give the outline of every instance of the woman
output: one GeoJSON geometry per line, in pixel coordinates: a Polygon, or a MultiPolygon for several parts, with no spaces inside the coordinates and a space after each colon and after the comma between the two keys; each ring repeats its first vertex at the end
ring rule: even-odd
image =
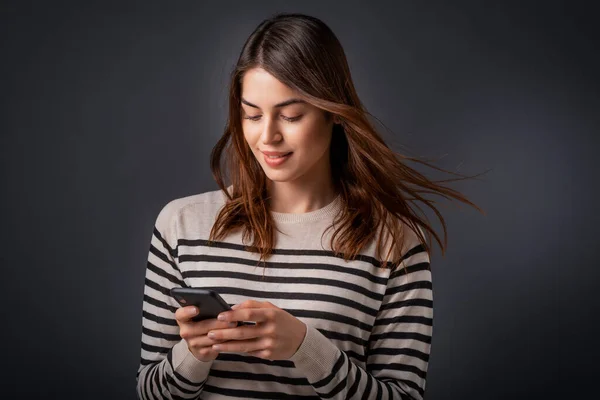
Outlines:
{"type": "Polygon", "coordinates": [[[423,193],[437,194],[473,205],[456,191],[434,183],[408,167],[387,147],[370,123],[353,86],[344,52],[334,33],[319,19],[287,13],[262,22],[246,41],[231,79],[228,126],[212,153],[211,166],[220,190],[177,199],[166,205],[158,215],[150,249],[144,292],[141,361],[136,380],[140,399],[223,398],[423,399],[432,336],[432,287],[428,248],[424,230],[444,248],[436,232],[411,207],[418,199],[437,211],[423,193]],[[168,294],[171,287],[201,287],[217,291],[234,309],[215,318],[198,322],[189,320],[199,311],[192,307],[182,307],[168,294]],[[237,321],[255,321],[255,325],[236,326],[237,321]]]}

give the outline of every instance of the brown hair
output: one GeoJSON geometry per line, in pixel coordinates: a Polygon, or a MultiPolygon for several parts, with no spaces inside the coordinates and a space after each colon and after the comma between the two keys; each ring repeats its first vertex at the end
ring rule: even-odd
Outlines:
{"type": "Polygon", "coordinates": [[[401,261],[403,232],[399,220],[403,221],[416,233],[426,250],[431,251],[419,227],[425,229],[430,243],[432,234],[444,253],[447,242],[446,224],[440,212],[425,195],[439,195],[447,199],[453,198],[480,209],[460,193],[441,184],[463,178],[432,181],[406,165],[404,161],[414,161],[454,175],[460,175],[433,166],[424,161],[394,153],[385,143],[368,119],[369,114],[361,103],[353,84],[345,53],[336,36],[326,24],[317,18],[300,14],[280,14],[262,22],[247,39],[231,77],[229,97],[229,114],[224,133],[213,149],[211,156],[211,167],[215,180],[229,199],[218,215],[210,234],[210,241],[223,239],[230,231],[242,228],[244,244],[252,238],[251,250],[261,253],[261,260],[265,260],[273,251],[275,225],[267,208],[267,178],[244,138],[241,122],[241,83],[245,72],[256,67],[262,68],[286,85],[297,91],[310,103],[324,111],[328,117],[336,114],[341,122],[333,126],[330,154],[333,179],[345,205],[335,221],[336,229],[331,238],[331,246],[334,252],[349,260],[357,256],[362,249],[377,237],[377,256],[382,260],[382,266],[397,266],[401,261]],[[444,232],[444,245],[431,225],[416,201],[420,201],[433,210],[441,222],[444,232]],[[231,192],[225,187],[226,172],[230,180],[231,192]],[[410,206],[415,206],[424,216],[419,216],[410,206]],[[386,256],[380,257],[385,248],[386,256]]]}

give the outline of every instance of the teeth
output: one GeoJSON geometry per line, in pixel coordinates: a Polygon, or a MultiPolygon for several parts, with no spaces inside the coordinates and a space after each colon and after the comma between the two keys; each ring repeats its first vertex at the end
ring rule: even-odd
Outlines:
{"type": "Polygon", "coordinates": [[[266,156],[271,159],[276,159],[285,157],[287,154],[286,155],[278,156],[266,156]]]}

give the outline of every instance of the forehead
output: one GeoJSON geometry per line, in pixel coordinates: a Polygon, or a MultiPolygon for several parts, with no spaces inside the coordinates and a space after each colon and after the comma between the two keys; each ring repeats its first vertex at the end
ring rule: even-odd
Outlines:
{"type": "Polygon", "coordinates": [[[242,78],[241,93],[243,99],[262,108],[270,108],[277,104],[293,98],[300,98],[298,92],[287,86],[263,69],[259,68],[254,68],[246,72],[242,78]]]}

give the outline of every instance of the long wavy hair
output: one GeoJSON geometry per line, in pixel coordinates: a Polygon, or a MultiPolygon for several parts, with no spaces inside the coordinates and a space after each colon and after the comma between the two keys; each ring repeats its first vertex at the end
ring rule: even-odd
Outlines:
{"type": "Polygon", "coordinates": [[[300,14],[279,14],[260,23],[245,43],[231,77],[229,92],[229,114],[223,135],[214,147],[211,156],[211,167],[215,180],[228,199],[218,214],[210,234],[210,242],[221,240],[234,230],[243,229],[243,241],[251,251],[260,252],[260,260],[266,260],[274,250],[275,226],[268,209],[267,177],[246,142],[242,131],[241,86],[245,72],[254,68],[262,68],[286,85],[295,90],[309,103],[323,110],[328,118],[336,115],[341,123],[333,125],[330,156],[333,179],[343,202],[343,208],[331,227],[336,229],[331,237],[331,249],[346,260],[354,259],[365,246],[376,240],[376,255],[384,268],[398,266],[402,261],[403,223],[415,232],[428,253],[433,236],[444,254],[447,244],[447,231],[443,216],[426,195],[439,195],[447,199],[455,199],[481,210],[459,192],[442,184],[467,178],[436,167],[425,161],[397,154],[386,144],[369,119],[370,115],[361,103],[354,86],[345,54],[341,44],[330,28],[318,18],[300,14]],[[461,177],[434,182],[407,165],[406,161],[412,161],[461,177]],[[441,222],[444,233],[443,242],[433,228],[418,201],[433,210],[441,222]]]}

